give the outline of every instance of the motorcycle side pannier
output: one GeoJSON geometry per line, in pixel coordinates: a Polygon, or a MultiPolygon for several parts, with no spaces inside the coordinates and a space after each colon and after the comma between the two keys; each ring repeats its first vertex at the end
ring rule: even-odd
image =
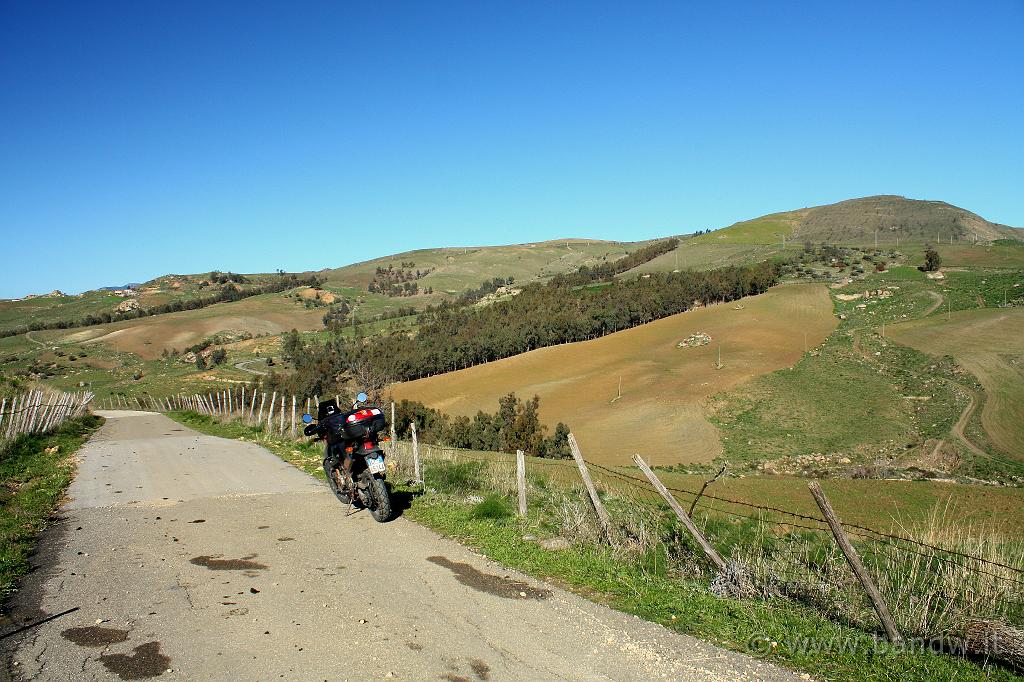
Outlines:
{"type": "Polygon", "coordinates": [[[344,418],[344,428],[348,439],[359,439],[374,435],[386,429],[386,419],[381,409],[374,407],[368,407],[348,413],[344,418]]]}

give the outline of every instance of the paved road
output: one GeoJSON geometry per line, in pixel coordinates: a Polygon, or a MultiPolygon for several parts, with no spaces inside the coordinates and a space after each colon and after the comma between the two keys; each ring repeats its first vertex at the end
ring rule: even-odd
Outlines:
{"type": "Polygon", "coordinates": [[[5,673],[23,679],[139,679],[158,675],[170,679],[384,679],[511,680],[564,679],[608,680],[665,678],[695,680],[798,679],[792,674],[610,610],[543,583],[512,573],[405,519],[378,525],[364,512],[350,515],[321,484],[256,446],[197,434],[153,412],[108,412],[108,422],[81,451],[81,464],[61,520],[44,535],[32,572],[13,604],[13,621],[2,630],[76,607],[77,611],[1,641],[5,673]]]}

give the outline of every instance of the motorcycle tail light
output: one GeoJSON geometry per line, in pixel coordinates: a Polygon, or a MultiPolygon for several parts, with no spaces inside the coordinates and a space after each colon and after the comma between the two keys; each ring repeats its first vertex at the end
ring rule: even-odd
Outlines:
{"type": "Polygon", "coordinates": [[[352,453],[354,449],[354,447],[350,446],[345,448],[345,452],[348,453],[352,453]]]}
{"type": "Polygon", "coordinates": [[[368,450],[373,448],[373,443],[369,441],[365,441],[363,444],[363,448],[368,450]]]}

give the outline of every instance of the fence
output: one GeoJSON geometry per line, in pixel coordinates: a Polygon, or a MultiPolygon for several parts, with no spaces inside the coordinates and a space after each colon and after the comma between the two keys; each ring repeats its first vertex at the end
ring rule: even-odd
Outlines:
{"type": "Polygon", "coordinates": [[[23,434],[32,434],[47,433],[57,428],[65,421],[83,414],[94,397],[91,392],[67,393],[59,393],[40,390],[34,390],[29,392],[0,400],[0,445],[12,440],[23,434]]]}
{"type": "MultiPolygon", "coordinates": [[[[547,460],[503,453],[487,453],[419,443],[414,428],[411,442],[392,441],[387,447],[397,475],[421,484],[426,490],[492,492],[518,499],[519,514],[539,513],[570,542],[601,543],[620,554],[639,556],[656,552],[678,576],[703,581],[719,596],[735,598],[786,598],[814,608],[830,618],[899,641],[905,637],[928,641],[953,637],[966,649],[1024,665],[1024,545],[992,535],[978,536],[936,515],[917,528],[885,531],[839,520],[821,489],[808,491],[818,502],[819,514],[714,495],[714,478],[697,491],[673,483],[673,474],[651,472],[638,456],[637,467],[610,467],[586,461],[570,436],[574,460],[547,460]]],[[[261,426],[265,433],[297,437],[296,413],[312,410],[320,397],[300,398],[236,388],[214,392],[158,398],[112,398],[106,403],[113,408],[186,409],[261,426]]]]}

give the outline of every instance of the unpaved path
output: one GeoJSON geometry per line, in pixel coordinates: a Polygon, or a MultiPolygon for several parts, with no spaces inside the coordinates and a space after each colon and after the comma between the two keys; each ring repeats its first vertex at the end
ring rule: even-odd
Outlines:
{"type": "Polygon", "coordinates": [[[943,296],[937,292],[932,290],[926,290],[923,292],[933,299],[933,303],[920,317],[927,317],[937,310],[944,302],[943,296]]]}
{"type": "Polygon", "coordinates": [[[949,380],[945,380],[951,385],[961,389],[968,395],[969,399],[968,405],[963,410],[958,420],[951,429],[952,434],[966,447],[972,452],[977,455],[984,458],[989,458],[989,454],[972,443],[966,436],[964,430],[972,416],[978,404],[979,400],[978,396],[976,392],[956,382],[949,380]]]}
{"type": "Polygon", "coordinates": [[[32,332],[30,331],[25,334],[27,340],[35,344],[42,346],[47,346],[47,344],[43,342],[37,340],[31,336],[32,332]]]}
{"type": "Polygon", "coordinates": [[[247,360],[241,362],[235,363],[234,366],[238,369],[252,374],[261,375],[267,375],[267,372],[251,369],[247,365],[257,362],[263,362],[265,365],[265,360],[247,360]]]}
{"type": "Polygon", "coordinates": [[[75,607],[79,610],[1,641],[5,672],[24,679],[140,679],[158,675],[165,679],[326,680],[363,679],[531,680],[544,679],[670,679],[703,680],[798,679],[796,675],[600,606],[546,584],[514,574],[405,519],[378,525],[365,512],[349,515],[324,486],[254,445],[199,435],[157,414],[108,412],[108,421],[82,450],[80,467],[61,520],[45,533],[32,571],[12,605],[12,621],[2,631],[75,607]]]}

